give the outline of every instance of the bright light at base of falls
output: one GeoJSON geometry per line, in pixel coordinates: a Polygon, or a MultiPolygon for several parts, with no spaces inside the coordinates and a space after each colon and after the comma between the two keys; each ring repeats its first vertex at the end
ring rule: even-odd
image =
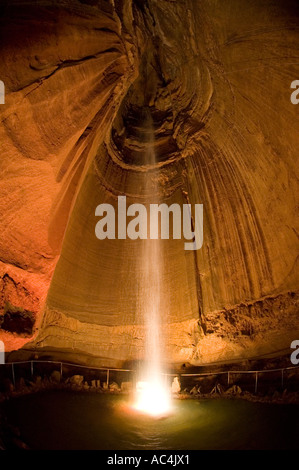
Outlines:
{"type": "Polygon", "coordinates": [[[133,406],[134,409],[143,413],[148,414],[154,417],[162,417],[168,415],[171,411],[171,401],[170,392],[165,385],[158,380],[155,380],[151,382],[142,382],[144,381],[137,382],[136,389],[136,397],[135,402],[133,406]]]}

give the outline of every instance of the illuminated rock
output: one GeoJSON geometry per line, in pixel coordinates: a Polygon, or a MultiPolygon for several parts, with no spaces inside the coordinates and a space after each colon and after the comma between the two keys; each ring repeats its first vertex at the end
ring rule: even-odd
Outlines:
{"type": "Polygon", "coordinates": [[[177,392],[178,394],[181,390],[181,385],[178,377],[175,377],[173,380],[171,387],[171,392],[176,394],[177,392]]]}

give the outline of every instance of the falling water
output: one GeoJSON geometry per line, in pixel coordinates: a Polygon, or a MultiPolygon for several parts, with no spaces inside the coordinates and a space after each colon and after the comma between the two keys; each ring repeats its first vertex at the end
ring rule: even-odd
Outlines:
{"type": "MultiPolygon", "coordinates": [[[[162,318],[161,291],[163,267],[163,252],[160,238],[156,240],[149,238],[149,229],[148,231],[148,239],[142,240],[141,261],[141,283],[139,291],[139,307],[141,311],[145,330],[145,345],[144,349],[145,357],[145,364],[140,374],[140,380],[137,384],[137,397],[136,408],[154,415],[158,415],[165,414],[169,411],[170,401],[163,377],[162,372],[163,329],[162,318]]],[[[156,156],[154,146],[154,132],[151,114],[147,113],[145,121],[145,127],[147,135],[144,156],[144,164],[147,169],[144,173],[144,189],[147,199],[147,207],[152,203],[159,203],[159,201],[153,199],[159,192],[157,177],[156,172],[150,172],[156,163],[156,156]]]]}

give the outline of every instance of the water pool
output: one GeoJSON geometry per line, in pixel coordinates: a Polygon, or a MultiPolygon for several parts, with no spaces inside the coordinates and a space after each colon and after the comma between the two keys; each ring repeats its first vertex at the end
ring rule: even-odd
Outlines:
{"type": "Polygon", "coordinates": [[[213,399],[200,401],[191,399],[181,400],[174,400],[174,409],[172,415],[162,419],[156,419],[134,413],[128,406],[126,397],[122,395],[98,394],[64,391],[47,391],[18,397],[10,400],[3,406],[9,422],[18,427],[24,440],[31,449],[71,450],[76,449],[88,450],[93,449],[123,450],[172,449],[190,450],[197,449],[294,449],[299,447],[299,405],[286,405],[255,403],[243,400],[213,399]]]}

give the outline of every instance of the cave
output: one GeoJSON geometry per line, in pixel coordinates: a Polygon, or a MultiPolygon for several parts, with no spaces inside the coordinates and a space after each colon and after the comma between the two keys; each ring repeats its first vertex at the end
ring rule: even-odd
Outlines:
{"type": "MultiPolygon", "coordinates": [[[[71,403],[77,406],[77,393],[93,391],[104,401],[103,395],[125,393],[137,384],[135,374],[154,364],[157,375],[167,377],[168,387],[177,398],[185,397],[185,414],[197,416],[196,407],[188,409],[188,397],[221,397],[213,410],[207,400],[205,413],[220,416],[224,408],[234,422],[234,409],[222,398],[243,395],[254,408],[254,400],[274,401],[293,410],[291,416],[298,416],[299,323],[298,318],[298,203],[297,150],[299,146],[298,121],[299,10],[297,0],[226,0],[89,0],[2,0],[0,8],[1,55],[0,68],[1,215],[0,264],[0,338],[6,355],[0,366],[0,405],[8,400],[12,405],[0,412],[0,422],[5,413],[17,420],[35,392],[68,389],[71,403]],[[158,211],[155,221],[149,208],[158,211]]],[[[26,444],[5,425],[0,438],[9,448],[26,448],[26,444]]],[[[251,447],[246,441],[223,443],[223,447],[251,447]]],[[[210,437],[201,446],[219,449],[210,437]]],[[[147,393],[162,403],[163,392],[147,393]]],[[[259,416],[271,416],[259,402],[259,416]]],[[[63,394],[52,400],[63,408],[63,394]]],[[[274,439],[276,447],[294,445],[274,439]]],[[[73,449],[78,436],[64,445],[73,449]]],[[[272,402],[274,416],[283,415],[272,402]]],[[[30,444],[39,448],[44,444],[33,440],[30,444]]],[[[52,447],[59,445],[52,436],[52,447]]]]}

